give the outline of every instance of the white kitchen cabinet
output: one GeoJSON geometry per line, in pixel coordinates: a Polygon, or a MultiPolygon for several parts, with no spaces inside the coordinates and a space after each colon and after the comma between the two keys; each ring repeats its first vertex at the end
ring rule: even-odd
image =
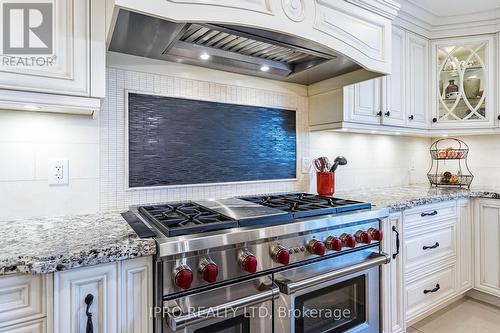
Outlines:
{"type": "Polygon", "coordinates": [[[407,73],[406,72],[407,65],[406,62],[406,35],[405,31],[396,27],[393,27],[392,36],[392,74],[383,78],[382,93],[383,98],[382,103],[382,123],[386,125],[400,126],[404,126],[406,123],[405,86],[407,73]]]}
{"type": "Polygon", "coordinates": [[[12,275],[0,276],[0,332],[40,332],[51,331],[46,326],[52,322],[47,323],[47,317],[51,317],[52,311],[52,274],[40,275],[32,275],[16,274],[12,275]]]}
{"type": "Polygon", "coordinates": [[[382,289],[383,301],[383,333],[398,333],[405,332],[404,284],[403,261],[401,248],[403,236],[402,217],[401,213],[394,213],[384,220],[383,227],[384,237],[382,243],[382,247],[383,251],[391,255],[391,262],[383,266],[382,277],[383,284],[382,289]]]}
{"type": "MultiPolygon", "coordinates": [[[[105,6],[104,1],[94,0],[74,0],[60,1],[50,0],[44,2],[45,8],[41,13],[42,24],[52,24],[53,33],[43,37],[38,45],[41,50],[36,52],[29,49],[18,50],[16,54],[8,55],[4,49],[3,59],[11,59],[13,63],[0,62],[0,107],[15,109],[23,107],[23,103],[35,103],[43,111],[50,111],[54,109],[59,112],[61,107],[67,106],[70,110],[90,108],[97,109],[96,104],[100,97],[105,97],[105,6]],[[27,57],[37,59],[34,65],[24,65],[18,61],[27,57]],[[27,52],[43,53],[41,54],[23,54],[27,52]],[[49,21],[52,14],[53,24],[49,21]]],[[[14,18],[16,11],[12,10],[10,15],[14,18]]],[[[24,46],[33,46],[24,40],[24,46]]],[[[10,43],[16,45],[15,40],[10,43]]]]}
{"type": "Polygon", "coordinates": [[[432,76],[431,80],[432,94],[432,127],[442,129],[491,128],[495,125],[496,66],[494,53],[495,47],[495,37],[490,35],[477,36],[437,40],[432,42],[432,76]]]}
{"type": "Polygon", "coordinates": [[[405,57],[407,62],[404,69],[406,74],[406,88],[405,92],[406,98],[406,121],[407,127],[418,128],[429,128],[429,123],[428,118],[429,102],[429,40],[409,32],[406,35],[407,53],[405,57]]]}
{"type": "Polygon", "coordinates": [[[93,296],[93,301],[89,309],[92,314],[94,333],[104,332],[109,333],[115,332],[130,333],[151,333],[153,328],[150,312],[152,305],[153,290],[152,285],[152,257],[142,257],[133,259],[112,263],[81,268],[55,273],[54,280],[54,333],[77,332],[85,333],[87,322],[85,297],[89,294],[93,296]]]}
{"type": "Polygon", "coordinates": [[[47,322],[46,318],[41,318],[43,319],[38,319],[9,326],[0,328],[0,333],[47,333],[52,332],[47,329],[47,322]]]}
{"type": "Polygon", "coordinates": [[[347,86],[342,90],[321,91],[314,84],[310,90],[309,122],[311,130],[318,130],[337,129],[342,127],[355,129],[392,131],[397,132],[407,130],[420,130],[428,128],[429,91],[428,87],[429,69],[429,40],[399,28],[393,26],[392,37],[392,74],[384,77],[369,80],[347,86]]]}
{"type": "Polygon", "coordinates": [[[479,199],[475,201],[474,212],[474,222],[475,246],[474,250],[475,254],[475,269],[474,288],[481,291],[500,297],[500,204],[499,200],[485,199],[479,199]]]}
{"type": "Polygon", "coordinates": [[[121,277],[121,321],[121,332],[126,333],[148,333],[153,331],[153,327],[152,316],[149,315],[153,305],[153,290],[152,281],[153,283],[152,262],[151,257],[141,257],[134,259],[128,260],[121,262],[121,267],[120,271],[121,277]]]}
{"type": "Polygon", "coordinates": [[[117,263],[111,263],[96,266],[76,269],[54,273],[54,333],[61,333],[71,332],[78,333],[85,333],[88,318],[86,315],[86,305],[85,300],[88,295],[92,295],[93,301],[90,306],[89,311],[92,315],[93,328],[95,333],[108,333],[119,332],[118,312],[119,300],[118,280],[119,274],[117,263]]]}
{"type": "Polygon", "coordinates": [[[406,318],[407,322],[415,322],[431,314],[439,309],[438,306],[453,298],[457,295],[456,274],[456,265],[452,264],[446,264],[437,266],[431,270],[424,270],[417,275],[407,278],[406,283],[405,300],[406,318]]]}
{"type": "Polygon", "coordinates": [[[349,103],[347,110],[345,110],[345,119],[348,121],[369,124],[380,124],[382,112],[382,79],[378,78],[359,83],[345,88],[347,92],[349,103]]]}
{"type": "Polygon", "coordinates": [[[471,204],[471,200],[467,199],[463,199],[457,201],[458,225],[458,234],[459,232],[457,251],[458,261],[457,261],[459,276],[459,286],[461,293],[471,289],[473,285],[473,233],[473,225],[471,204]]]}

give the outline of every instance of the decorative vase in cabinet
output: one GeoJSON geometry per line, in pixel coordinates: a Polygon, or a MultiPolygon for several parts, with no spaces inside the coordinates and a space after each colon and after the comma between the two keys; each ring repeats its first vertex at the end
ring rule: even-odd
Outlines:
{"type": "Polygon", "coordinates": [[[459,88],[455,83],[454,84],[455,80],[449,80],[449,85],[447,86],[445,91],[447,100],[448,99],[456,99],[459,95],[459,88]]]}

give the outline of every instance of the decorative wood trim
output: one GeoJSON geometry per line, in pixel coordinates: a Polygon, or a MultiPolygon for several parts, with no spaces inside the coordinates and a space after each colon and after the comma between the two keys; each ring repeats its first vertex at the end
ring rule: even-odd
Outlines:
{"type": "Polygon", "coordinates": [[[271,9],[270,0],[166,0],[175,3],[183,4],[202,5],[210,5],[220,7],[227,7],[245,10],[249,10],[269,14],[273,14],[271,9]]]}
{"type": "Polygon", "coordinates": [[[401,6],[400,4],[394,1],[390,0],[345,0],[348,2],[358,6],[362,8],[367,9],[378,14],[388,18],[392,20],[397,16],[401,6]]]}
{"type": "Polygon", "coordinates": [[[339,7],[334,7],[331,3],[324,0],[317,0],[317,5],[315,19],[313,28],[332,37],[347,43],[352,47],[373,60],[382,61],[388,61],[386,52],[387,44],[390,39],[385,37],[391,31],[390,26],[379,17],[372,14],[371,18],[367,15],[360,15],[339,7]],[[351,30],[352,26],[356,26],[356,30],[351,30]]]}

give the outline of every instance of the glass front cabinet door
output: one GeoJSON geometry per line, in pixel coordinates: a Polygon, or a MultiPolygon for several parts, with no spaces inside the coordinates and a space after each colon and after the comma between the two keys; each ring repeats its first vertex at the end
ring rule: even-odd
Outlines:
{"type": "Polygon", "coordinates": [[[495,77],[494,40],[493,36],[474,37],[450,39],[434,41],[432,49],[433,69],[432,91],[433,107],[432,126],[438,128],[483,128],[494,127],[495,121],[494,117],[495,113],[494,97],[495,77]]]}

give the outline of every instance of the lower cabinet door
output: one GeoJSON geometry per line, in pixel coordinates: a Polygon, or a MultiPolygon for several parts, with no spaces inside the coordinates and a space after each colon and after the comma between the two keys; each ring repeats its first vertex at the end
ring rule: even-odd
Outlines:
{"type": "Polygon", "coordinates": [[[475,216],[474,220],[475,248],[475,275],[474,288],[487,293],[500,297],[500,205],[498,200],[478,199],[475,204],[474,211],[475,216]]]}
{"type": "Polygon", "coordinates": [[[153,279],[152,270],[152,257],[141,257],[136,259],[126,260],[121,263],[121,316],[121,333],[153,333],[153,318],[150,314],[153,304],[153,292],[152,283],[153,279]]]}
{"type": "Polygon", "coordinates": [[[401,213],[390,214],[388,219],[384,220],[383,229],[384,237],[382,243],[383,251],[391,255],[391,262],[383,267],[382,273],[383,287],[382,297],[383,311],[383,333],[401,333],[405,332],[404,282],[403,265],[403,258],[401,248],[403,244],[402,223],[402,218],[401,213]]]}
{"type": "Polygon", "coordinates": [[[0,333],[47,333],[47,322],[46,318],[38,319],[2,328],[0,328],[0,333]]]}
{"type": "Polygon", "coordinates": [[[46,318],[43,318],[35,320],[26,322],[2,328],[0,328],[0,333],[48,333],[47,328],[46,318]]]}
{"type": "Polygon", "coordinates": [[[92,326],[94,333],[114,333],[119,331],[118,326],[118,277],[119,263],[112,263],[54,273],[54,333],[87,333],[87,326],[92,326]]]}

